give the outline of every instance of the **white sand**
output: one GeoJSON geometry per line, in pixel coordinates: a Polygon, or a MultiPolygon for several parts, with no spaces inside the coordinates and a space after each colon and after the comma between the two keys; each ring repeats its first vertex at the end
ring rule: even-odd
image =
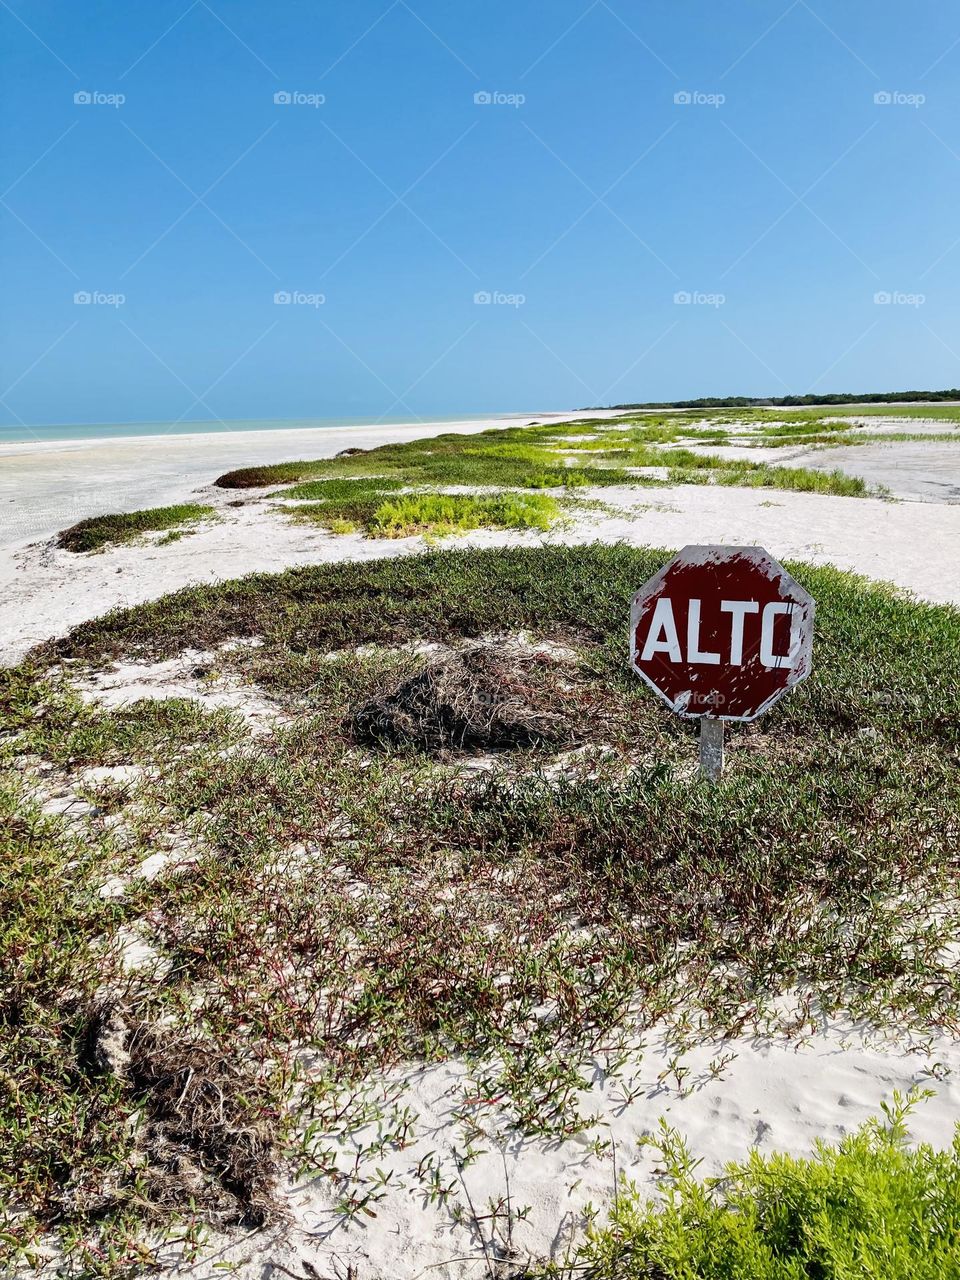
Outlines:
{"type": "MultiPolygon", "coordinates": [[[[930,601],[960,603],[960,505],[904,503],[800,493],[678,485],[661,489],[612,489],[577,491],[618,508],[616,516],[593,513],[547,535],[479,532],[449,541],[450,546],[532,545],[541,541],[579,543],[595,540],[674,548],[690,543],[761,544],[779,559],[797,558],[820,564],[829,563],[901,586],[930,601]]],[[[199,499],[218,506],[222,519],[198,525],[196,532],[168,545],[127,544],[92,555],[78,555],[46,544],[0,555],[0,661],[16,662],[30,647],[117,606],[138,604],[190,583],[212,582],[258,571],[275,572],[291,566],[346,560],[373,559],[423,550],[422,538],[383,540],[354,535],[335,535],[291,522],[255,499],[260,491],[241,493],[210,489],[199,492],[199,499]],[[242,496],[250,503],[237,509],[226,505],[242,496]]]]}
{"type": "Polygon", "coordinates": [[[896,496],[912,500],[960,504],[960,433],[957,442],[944,441],[880,443],[838,447],[816,452],[799,452],[791,460],[790,465],[830,471],[836,468],[863,479],[871,486],[883,486],[896,496]]]}
{"type": "MultiPolygon", "coordinates": [[[[478,1234],[454,1219],[458,1208],[470,1219],[470,1203],[481,1217],[509,1192],[515,1212],[529,1205],[529,1214],[512,1225],[516,1262],[560,1257],[583,1233],[585,1206],[608,1207],[619,1172],[628,1175],[649,1195],[657,1194],[656,1156],[640,1139],[658,1132],[661,1116],[686,1138],[704,1176],[718,1174],[728,1160],[743,1160],[753,1145],[765,1153],[811,1154],[815,1138],[836,1141],[880,1110],[880,1104],[916,1085],[933,1088],[937,1095],[919,1106],[910,1125],[914,1139],[948,1147],[960,1112],[960,1043],[944,1037],[910,1052],[870,1043],[857,1029],[827,1024],[802,1047],[783,1040],[741,1040],[707,1044],[685,1055],[680,1064],[689,1071],[682,1096],[672,1079],[670,1054],[652,1038],[630,1087],[639,1094],[625,1104],[622,1084],[607,1081],[599,1067],[591,1087],[581,1096],[580,1113],[598,1117],[594,1129],[562,1143],[521,1139],[498,1126],[494,1108],[477,1105],[471,1113],[487,1136],[478,1144],[485,1154],[460,1173],[453,1149],[463,1152],[467,1143],[452,1114],[468,1083],[463,1067],[455,1062],[408,1072],[398,1107],[410,1106],[417,1119],[412,1143],[371,1156],[361,1194],[375,1186],[374,1164],[393,1177],[386,1193],[371,1206],[376,1215],[346,1222],[336,1207],[341,1194],[327,1178],[287,1185],[284,1196],[293,1221],[285,1229],[220,1238],[198,1264],[174,1269],[174,1274],[214,1278],[217,1263],[231,1262],[243,1280],[257,1280],[277,1264],[297,1276],[308,1276],[307,1263],[322,1277],[355,1275],[363,1280],[464,1280],[489,1276],[478,1234]],[[416,1169],[428,1152],[435,1152],[444,1180],[455,1188],[446,1204],[431,1202],[416,1169]],[[710,1064],[722,1054],[736,1055],[719,1079],[710,1079],[710,1064]],[[613,1143],[599,1155],[589,1149],[596,1137],[613,1143]]],[[[375,1125],[336,1145],[340,1170],[351,1169],[359,1148],[377,1139],[375,1125]]],[[[482,1228],[489,1248],[491,1223],[482,1228]]]]}
{"type": "Polygon", "coordinates": [[[238,678],[216,670],[217,656],[216,652],[187,649],[174,658],[158,662],[136,661],[115,664],[74,683],[83,700],[111,709],[139,701],[175,699],[200,701],[206,710],[230,710],[242,718],[251,734],[267,733],[289,719],[279,706],[238,678]]]}

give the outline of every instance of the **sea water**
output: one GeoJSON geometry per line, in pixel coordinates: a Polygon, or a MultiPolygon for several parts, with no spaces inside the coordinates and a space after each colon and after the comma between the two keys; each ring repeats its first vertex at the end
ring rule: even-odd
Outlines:
{"type": "Polygon", "coordinates": [[[70,442],[95,439],[116,440],[133,437],[208,434],[248,431],[322,429],[376,426],[398,421],[411,421],[419,423],[440,423],[450,421],[484,421],[490,414],[448,414],[440,417],[392,418],[354,418],[342,417],[277,420],[238,420],[160,421],[156,422],[25,425],[18,423],[0,424],[0,444],[70,442]]]}

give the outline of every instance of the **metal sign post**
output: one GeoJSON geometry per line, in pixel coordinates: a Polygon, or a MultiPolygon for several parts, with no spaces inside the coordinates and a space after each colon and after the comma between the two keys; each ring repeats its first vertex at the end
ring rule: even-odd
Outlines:
{"type": "Polygon", "coordinates": [[[724,722],[718,718],[703,716],[700,721],[699,760],[701,774],[710,781],[718,781],[722,775],[724,766],[724,743],[725,729],[724,722]]]}
{"type": "Polygon", "coordinates": [[[772,556],[760,547],[687,546],[645,584],[632,600],[630,634],[631,664],[635,672],[681,717],[700,720],[700,767],[703,777],[717,782],[724,768],[724,723],[754,721],[809,674],[811,667],[815,601],[772,556]]]}

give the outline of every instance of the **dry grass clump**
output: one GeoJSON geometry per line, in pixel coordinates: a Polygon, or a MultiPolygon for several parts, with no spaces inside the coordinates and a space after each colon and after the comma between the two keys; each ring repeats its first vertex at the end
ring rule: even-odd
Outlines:
{"type": "Polygon", "coordinates": [[[571,741],[571,731],[563,716],[536,705],[545,699],[535,677],[553,664],[546,655],[477,644],[434,661],[423,672],[405,680],[390,693],[370,699],[357,708],[352,717],[353,730],[359,741],[377,744],[414,747],[428,752],[509,750],[571,741]]]}
{"type": "Polygon", "coordinates": [[[164,1028],[139,1025],[128,1027],[121,1009],[108,1001],[91,1011],[78,1054],[81,1072],[103,1079],[106,1094],[116,1087],[140,1115],[131,1167],[136,1171],[135,1183],[85,1191],[86,1204],[72,1206],[93,1214],[132,1198],[163,1216],[201,1206],[207,1220],[218,1225],[239,1224],[260,1226],[280,1216],[275,1190],[279,1173],[275,1129],[270,1113],[257,1111],[255,1083],[238,1062],[209,1047],[187,1041],[164,1028]]]}

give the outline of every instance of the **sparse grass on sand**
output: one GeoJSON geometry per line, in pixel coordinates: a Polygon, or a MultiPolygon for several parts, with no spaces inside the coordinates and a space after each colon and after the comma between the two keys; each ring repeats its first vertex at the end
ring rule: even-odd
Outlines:
{"type": "Polygon", "coordinates": [[[636,1186],[625,1182],[617,1196],[609,1225],[595,1227],[571,1266],[550,1270],[550,1276],[586,1280],[859,1280],[943,1280],[960,1275],[960,1121],[950,1150],[937,1152],[928,1146],[910,1149],[906,1122],[912,1101],[897,1097],[884,1107],[884,1120],[873,1119],[835,1146],[820,1143],[813,1158],[795,1159],[785,1155],[763,1156],[755,1151],[745,1163],[730,1164],[722,1177],[701,1183],[695,1176],[696,1164],[680,1136],[665,1127],[651,1143],[658,1151],[663,1172],[662,1197],[657,1201],[646,1200],[636,1186]]]}
{"type": "Polygon", "coordinates": [[[756,428],[756,433],[749,443],[762,448],[801,446],[837,448],[852,445],[884,444],[913,442],[920,443],[960,443],[960,434],[954,425],[952,430],[943,432],[877,431],[863,425],[852,425],[842,419],[834,421],[824,417],[796,415],[769,422],[762,419],[751,420],[749,425],[756,428]]]}
{"type": "MultiPolygon", "coordinates": [[[[730,443],[726,425],[704,428],[698,415],[650,416],[498,429],[471,435],[448,434],[334,458],[240,469],[220,476],[216,483],[225,488],[261,487],[273,484],[297,484],[281,496],[304,499],[314,495],[313,483],[336,485],[354,479],[365,496],[405,486],[496,486],[517,489],[574,489],[586,486],[641,485],[672,483],[721,483],[859,496],[869,492],[863,480],[843,474],[721,458],[691,446],[730,443]],[[654,469],[664,474],[643,474],[654,469]]],[[[350,499],[348,490],[335,488],[320,497],[350,499]]],[[[721,422],[763,421],[760,417],[739,416],[721,422]]],[[[775,447],[785,442],[772,436],[765,442],[775,447]]]]}
{"type": "MultiPolygon", "coordinates": [[[[863,480],[845,473],[719,457],[709,447],[734,444],[771,448],[869,443],[875,436],[807,414],[772,419],[756,409],[715,412],[706,426],[700,414],[647,415],[492,430],[475,435],[450,433],[402,444],[389,444],[372,450],[352,449],[335,458],[244,468],[221,475],[216,483],[227,490],[287,486],[270,494],[278,510],[298,521],[316,523],[334,533],[362,532],[379,537],[450,534],[481,528],[547,530],[573,502],[572,494],[585,487],[688,484],[777,489],[855,497],[871,492],[863,480]],[[436,493],[452,487],[513,490],[499,495],[436,493]]],[[[216,516],[212,507],[185,505],[88,518],[58,534],[57,545],[77,552],[97,551],[153,531],[168,531],[162,542],[175,542],[200,520],[216,516]]]]}
{"type": "MultiPolygon", "coordinates": [[[[128,542],[147,532],[169,530],[182,533],[182,527],[216,516],[214,507],[195,504],[183,504],[166,507],[147,509],[126,513],[114,513],[85,519],[63,531],[57,536],[57,546],[75,552],[98,551],[108,545],[128,542]]],[[[165,541],[174,539],[169,533],[165,541]]]]}
{"type": "Polygon", "coordinates": [[[932,401],[920,404],[857,404],[830,406],[820,410],[812,416],[840,416],[881,417],[893,419],[910,418],[951,422],[960,424],[960,405],[944,404],[932,401]]]}
{"type": "MultiPolygon", "coordinates": [[[[76,1275],[136,1274],[146,1263],[144,1230],[197,1233],[204,1223],[270,1221],[278,1169],[326,1177],[347,1221],[374,1212],[382,1194],[376,1142],[345,1167],[330,1144],[376,1122],[380,1145],[398,1150],[415,1125],[400,1096],[371,1095],[369,1082],[406,1063],[463,1061],[470,1097],[496,1101],[502,1124],[527,1135],[561,1139],[591,1127],[577,1103],[595,1068],[614,1080],[629,1075],[638,1036],[656,1025],[680,1052],[716,1034],[809,1034],[834,1010],[905,1035],[960,1025],[958,854],[960,847],[960,615],[825,567],[790,566],[819,602],[814,675],[760,723],[730,732],[730,769],[717,787],[697,781],[695,729],[670,716],[624,666],[627,601],[668,553],[598,546],[432,553],[368,564],[328,565],[198,587],[86,624],[0,676],[0,1249],[23,1266],[45,1231],[57,1231],[76,1275]],[[70,682],[119,658],[171,658],[187,649],[213,651],[197,677],[241,679],[285,714],[255,739],[239,716],[173,698],[110,709],[81,700],[70,682]],[[43,807],[54,781],[75,798],[62,812],[43,807]],[[465,644],[496,656],[442,667],[465,644]],[[161,850],[170,862],[150,879],[139,868],[161,850]],[[481,771],[463,770],[481,742],[491,751],[481,771]],[[139,766],[114,781],[88,769],[139,766]],[[148,958],[129,961],[131,938],[148,958]]],[[[413,1170],[410,1194],[438,1195],[436,1165],[413,1170]]],[[[464,1093],[462,1150],[471,1150],[475,1107],[464,1093]]]]}

